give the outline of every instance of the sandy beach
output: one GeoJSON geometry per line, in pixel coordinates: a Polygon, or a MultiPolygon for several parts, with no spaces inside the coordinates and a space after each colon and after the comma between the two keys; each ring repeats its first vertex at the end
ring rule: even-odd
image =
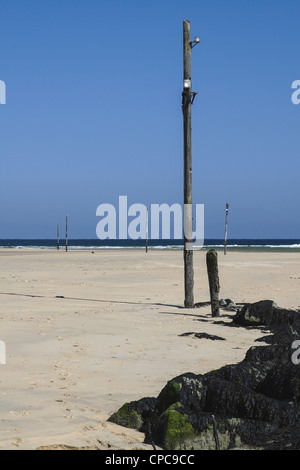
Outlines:
{"type": "MultiPolygon", "coordinates": [[[[0,450],[74,447],[98,449],[153,449],[143,443],[143,434],[107,422],[107,418],[127,401],[136,400],[146,396],[156,396],[169,379],[186,372],[201,373],[243,360],[246,352],[262,334],[260,330],[226,327],[235,313],[222,310],[219,324],[211,316],[210,306],[190,310],[183,308],[183,253],[178,250],[129,250],[59,250],[1,249],[0,292],[1,339],[6,345],[6,364],[1,366],[1,429],[0,450]],[[226,341],[214,341],[196,338],[192,335],[179,336],[187,332],[205,332],[223,337],[226,341]]],[[[280,307],[299,308],[300,264],[300,253],[250,252],[228,251],[226,256],[219,251],[220,298],[230,298],[235,302],[252,302],[272,298],[280,307]]],[[[210,301],[204,251],[194,252],[195,286],[195,302],[210,301]]]]}

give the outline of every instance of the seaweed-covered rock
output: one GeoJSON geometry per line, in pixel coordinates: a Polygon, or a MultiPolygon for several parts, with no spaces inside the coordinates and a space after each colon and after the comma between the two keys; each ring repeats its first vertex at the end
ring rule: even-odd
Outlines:
{"type": "Polygon", "coordinates": [[[155,408],[155,412],[158,416],[165,411],[170,406],[177,402],[188,408],[194,410],[201,411],[205,402],[206,388],[203,383],[202,375],[198,375],[191,373],[185,373],[167,382],[166,386],[161,391],[157,398],[157,402],[155,408]]]}
{"type": "Polygon", "coordinates": [[[261,435],[264,435],[266,432],[271,433],[278,430],[278,423],[260,421],[217,415],[207,412],[194,412],[184,407],[177,401],[163,412],[152,425],[151,430],[151,438],[150,440],[149,427],[144,441],[148,443],[153,441],[157,444],[168,450],[226,450],[247,445],[253,447],[255,442],[259,441],[261,435]]]}
{"type": "Polygon", "coordinates": [[[253,326],[266,325],[269,318],[273,309],[278,306],[271,300],[264,300],[251,304],[245,304],[242,309],[238,311],[233,320],[237,324],[245,326],[253,326]]]}
{"type": "Polygon", "coordinates": [[[256,364],[260,364],[264,366],[268,364],[270,368],[275,361],[276,364],[278,357],[278,345],[273,344],[265,346],[254,346],[250,347],[246,353],[245,360],[249,363],[256,364]]]}
{"type": "Polygon", "coordinates": [[[164,448],[170,450],[188,450],[192,449],[197,450],[214,450],[217,448],[221,450],[228,448],[230,442],[236,442],[232,440],[231,431],[231,426],[224,420],[216,422],[213,416],[207,413],[199,412],[197,413],[185,408],[180,402],[176,402],[167,408],[158,418],[152,429],[153,433],[152,435],[156,442],[161,442],[164,448]]]}
{"type": "Polygon", "coordinates": [[[267,366],[266,364],[257,363],[253,363],[243,360],[241,363],[225,366],[219,369],[220,370],[213,371],[207,374],[207,377],[211,376],[216,377],[235,384],[238,385],[247,387],[253,390],[257,390],[257,388],[265,379],[269,370],[273,366],[271,365],[267,366]]]}
{"type": "Polygon", "coordinates": [[[300,422],[295,422],[295,423],[283,428],[280,428],[271,432],[263,433],[260,438],[260,449],[267,450],[300,450],[300,422]]]}
{"type": "Polygon", "coordinates": [[[237,312],[233,319],[233,323],[243,326],[251,326],[256,327],[261,326],[265,326],[271,329],[279,329],[285,326],[296,324],[299,326],[300,320],[300,312],[297,310],[285,309],[278,307],[276,303],[271,300],[263,300],[250,304],[246,304],[239,310],[237,312]]]}
{"type": "Polygon", "coordinates": [[[149,422],[150,426],[146,430],[146,442],[150,442],[150,438],[157,444],[166,449],[194,449],[199,450],[216,448],[216,437],[212,419],[212,414],[218,423],[217,428],[218,440],[222,449],[226,449],[249,443],[250,439],[257,440],[261,434],[267,430],[271,431],[290,424],[300,415],[300,409],[293,403],[277,400],[263,395],[239,383],[239,367],[241,371],[240,377],[244,376],[246,370],[252,370],[252,378],[247,382],[255,388],[265,380],[267,373],[262,374],[260,367],[256,369],[241,363],[234,368],[231,374],[229,366],[218,371],[199,376],[190,373],[175,378],[168,382],[159,395],[157,401],[156,406],[149,422]],[[236,383],[217,377],[218,373],[232,379],[236,383]]]}
{"type": "MultiPolygon", "coordinates": [[[[145,432],[145,442],[154,443],[167,450],[245,449],[300,449],[300,400],[300,364],[292,360],[294,344],[300,344],[300,311],[281,309],[271,301],[262,301],[251,305],[247,304],[234,318],[235,323],[246,326],[253,325],[261,325],[271,333],[265,337],[265,344],[251,347],[247,352],[244,360],[237,364],[229,365],[202,375],[187,373],[174,378],[168,382],[156,398],[144,399],[125,405],[109,419],[125,426],[134,427],[145,432]]],[[[300,353],[296,351],[297,358],[300,353]]]]}
{"type": "Polygon", "coordinates": [[[157,400],[155,397],[147,397],[139,400],[126,403],[116,412],[109,417],[108,421],[112,422],[125,427],[132,428],[144,432],[145,430],[145,423],[147,423],[149,418],[155,407],[157,400]]]}
{"type": "Polygon", "coordinates": [[[219,414],[227,416],[244,418],[259,421],[271,422],[274,421],[281,425],[286,425],[292,423],[299,411],[294,404],[274,399],[252,390],[242,385],[237,385],[231,382],[216,378],[212,378],[208,381],[206,395],[206,401],[204,411],[209,411],[215,414],[219,414]]]}
{"type": "MultiPolygon", "coordinates": [[[[162,443],[164,448],[174,450],[186,448],[191,448],[191,443],[193,440],[195,435],[195,431],[189,418],[189,414],[185,412],[180,402],[176,402],[167,407],[167,409],[157,416],[157,421],[152,421],[151,428],[149,425],[149,430],[151,429],[151,436],[156,444],[162,443]]],[[[146,443],[148,436],[146,433],[146,443]]]]}
{"type": "Polygon", "coordinates": [[[274,366],[267,374],[264,380],[259,384],[258,389],[259,392],[269,397],[279,400],[284,400],[291,401],[296,404],[298,404],[300,400],[300,369],[298,365],[294,365],[291,360],[291,363],[282,364],[274,366]]]}

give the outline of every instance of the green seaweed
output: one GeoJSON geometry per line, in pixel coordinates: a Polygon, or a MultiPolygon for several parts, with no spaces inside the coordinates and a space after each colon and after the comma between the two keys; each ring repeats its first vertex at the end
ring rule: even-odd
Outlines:
{"type": "Polygon", "coordinates": [[[177,380],[171,380],[163,389],[159,395],[158,400],[158,410],[159,414],[161,413],[174,403],[178,401],[181,388],[181,384],[177,382],[175,381],[177,380]]]}
{"type": "Polygon", "coordinates": [[[181,449],[185,448],[185,442],[190,440],[194,435],[194,429],[192,425],[188,419],[188,415],[180,412],[181,406],[180,401],[172,405],[163,413],[165,420],[164,448],[170,450],[181,449]]]}
{"type": "Polygon", "coordinates": [[[118,411],[111,416],[108,420],[109,421],[122,426],[139,430],[143,424],[143,420],[141,414],[140,414],[136,411],[130,407],[128,403],[125,403],[118,411]]]}

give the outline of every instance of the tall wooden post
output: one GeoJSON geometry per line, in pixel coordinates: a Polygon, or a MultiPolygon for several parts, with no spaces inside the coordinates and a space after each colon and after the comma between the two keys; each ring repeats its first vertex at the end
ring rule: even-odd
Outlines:
{"type": "Polygon", "coordinates": [[[192,47],[190,37],[190,23],[188,19],[183,22],[183,36],[184,82],[182,97],[183,124],[184,130],[184,270],[185,292],[185,300],[184,304],[186,308],[194,308],[194,275],[193,260],[192,237],[192,165],[191,142],[191,55],[192,47]]]}
{"type": "Polygon", "coordinates": [[[59,225],[57,225],[57,250],[59,250],[59,225]]]}
{"type": "Polygon", "coordinates": [[[224,250],[224,255],[226,255],[227,251],[227,240],[228,224],[228,215],[229,203],[226,203],[226,209],[225,226],[225,233],[224,250]]]}
{"type": "Polygon", "coordinates": [[[65,247],[67,253],[68,250],[68,216],[66,213],[66,243],[65,247]]]}

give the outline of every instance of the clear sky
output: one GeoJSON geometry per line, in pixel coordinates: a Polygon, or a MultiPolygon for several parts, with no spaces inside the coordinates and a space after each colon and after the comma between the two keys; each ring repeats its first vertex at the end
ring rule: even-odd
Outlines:
{"type": "Polygon", "coordinates": [[[56,224],[63,225],[66,212],[69,219],[69,238],[96,238],[96,207],[103,203],[117,204],[119,195],[128,195],[128,204],[183,203],[183,133],[181,99],[183,75],[182,24],[186,18],[191,21],[191,36],[200,35],[201,43],[192,50],[192,89],[198,93],[192,109],[193,203],[205,204],[205,238],[224,238],[225,204],[230,203],[228,238],[300,238],[300,158],[300,107],[291,103],[292,81],[300,79],[299,45],[300,33],[300,0],[11,0],[0,0],[0,79],[6,83],[6,105],[0,105],[0,138],[1,160],[0,183],[0,238],[56,238],[56,224]]]}

